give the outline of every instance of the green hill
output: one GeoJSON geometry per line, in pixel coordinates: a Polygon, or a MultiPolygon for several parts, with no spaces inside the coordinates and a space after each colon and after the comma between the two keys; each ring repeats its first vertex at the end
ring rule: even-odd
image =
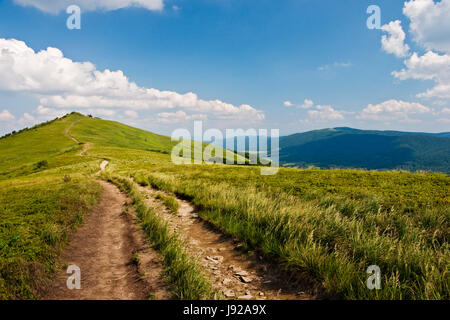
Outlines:
{"type": "Polygon", "coordinates": [[[280,138],[280,162],[286,165],[306,167],[312,165],[324,168],[358,168],[382,170],[398,169],[411,170],[427,170],[443,172],[450,172],[450,140],[447,133],[435,134],[398,132],[394,131],[378,131],[360,130],[348,128],[333,128],[296,134],[280,138]]]}
{"type": "Polygon", "coordinates": [[[73,121],[74,125],[71,129],[71,134],[81,141],[92,143],[99,146],[108,147],[113,147],[128,148],[140,150],[170,153],[173,144],[170,137],[156,134],[150,132],[125,125],[117,122],[104,120],[96,118],[91,118],[78,115],[70,116],[68,121],[73,121]]]}
{"type": "Polygon", "coordinates": [[[54,168],[81,162],[87,160],[79,157],[79,153],[84,149],[88,149],[93,146],[108,148],[114,147],[156,152],[168,154],[174,144],[169,137],[159,135],[143,130],[134,128],[117,122],[87,117],[76,112],[63,117],[5,137],[0,140],[0,179],[9,178],[39,171],[43,169],[54,168]]]}
{"type": "MultiPolygon", "coordinates": [[[[188,165],[174,165],[169,154],[173,144],[170,138],[127,126],[116,122],[87,117],[75,113],[0,139],[0,285],[0,299],[39,299],[41,291],[59,268],[58,257],[75,229],[80,226],[85,216],[90,213],[102,194],[98,179],[109,180],[119,185],[134,202],[135,208],[147,213],[147,229],[151,234],[151,245],[161,252],[166,249],[160,245],[168,239],[178,239],[149,226],[159,216],[152,211],[145,211],[137,183],[164,191],[172,197],[184,197],[198,208],[198,215],[230,236],[241,240],[244,248],[273,260],[289,272],[305,274],[334,296],[350,299],[449,299],[450,293],[448,279],[450,216],[450,175],[441,173],[394,171],[334,170],[281,168],[276,175],[262,176],[259,167],[216,164],[188,165]],[[367,268],[375,264],[382,269],[382,290],[367,290],[367,268]],[[105,159],[110,160],[106,170],[99,176],[99,165],[105,159]]],[[[363,167],[401,167],[412,162],[411,157],[421,158],[429,167],[442,168],[448,160],[448,138],[424,134],[407,134],[395,132],[367,132],[344,128],[335,128],[282,138],[282,160],[294,161],[289,156],[304,157],[304,163],[358,167],[355,160],[363,167]]],[[[166,272],[174,272],[184,242],[177,242],[177,252],[167,251],[163,262],[166,272]]],[[[177,276],[177,296],[182,298],[184,293],[196,285],[181,269],[177,276]]],[[[187,255],[183,261],[195,261],[187,255]]]]}

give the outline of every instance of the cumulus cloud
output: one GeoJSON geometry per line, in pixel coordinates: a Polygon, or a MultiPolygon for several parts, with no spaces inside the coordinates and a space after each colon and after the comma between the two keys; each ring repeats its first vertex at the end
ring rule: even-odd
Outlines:
{"type": "Polygon", "coordinates": [[[164,8],[163,0],[14,0],[15,3],[22,6],[32,6],[42,11],[55,14],[65,10],[69,5],[77,5],[84,11],[90,11],[101,10],[108,11],[131,7],[140,7],[149,10],[158,11],[164,8]]]}
{"type": "Polygon", "coordinates": [[[434,86],[426,91],[417,94],[417,98],[450,99],[450,32],[450,0],[441,0],[439,3],[432,0],[411,0],[405,2],[403,10],[404,15],[410,19],[410,27],[409,31],[416,42],[421,46],[426,49],[426,53],[422,54],[414,51],[409,57],[409,47],[405,42],[405,36],[399,20],[391,22],[387,25],[383,26],[383,30],[389,33],[390,37],[383,35],[382,40],[383,48],[386,52],[394,54],[398,57],[408,57],[404,62],[405,66],[402,70],[392,72],[393,76],[401,80],[413,79],[420,80],[430,80],[435,82],[434,86]]]}
{"type": "Polygon", "coordinates": [[[24,113],[23,117],[20,120],[19,118],[19,123],[35,123],[37,121],[36,118],[28,113],[24,113]]]}
{"type": "Polygon", "coordinates": [[[429,50],[427,53],[420,57],[416,52],[408,59],[404,62],[406,67],[400,71],[396,71],[392,73],[396,78],[403,80],[410,79],[429,80],[433,80],[436,82],[436,86],[417,96],[427,98],[435,97],[446,99],[450,98],[450,55],[440,55],[429,50]]]}
{"type": "Polygon", "coordinates": [[[368,120],[387,121],[391,121],[395,120],[409,122],[414,121],[418,121],[410,118],[411,115],[430,113],[431,109],[419,103],[401,101],[392,99],[375,105],[369,104],[357,117],[357,119],[368,120]]]}
{"type": "Polygon", "coordinates": [[[187,115],[184,111],[179,110],[179,111],[171,113],[166,112],[160,113],[158,113],[158,117],[157,121],[161,123],[178,123],[183,122],[189,120],[206,120],[208,115],[202,114],[187,115]]]}
{"type": "Polygon", "coordinates": [[[43,118],[49,118],[47,119],[53,118],[60,117],[70,112],[67,110],[56,109],[44,107],[45,106],[39,105],[41,106],[38,106],[34,113],[43,118]]]}
{"type": "Polygon", "coordinates": [[[309,99],[305,99],[302,105],[294,105],[289,101],[285,101],[284,105],[288,107],[292,107],[294,106],[299,109],[308,110],[307,114],[309,119],[303,119],[299,121],[304,123],[317,122],[324,122],[329,121],[344,120],[344,114],[349,112],[336,110],[332,106],[326,105],[316,105],[313,101],[309,99]]]}
{"type": "Polygon", "coordinates": [[[42,107],[49,108],[79,109],[83,108],[102,114],[113,113],[105,110],[121,108],[134,111],[141,110],[181,109],[193,113],[205,113],[210,114],[219,119],[256,120],[264,120],[264,113],[246,104],[237,106],[217,100],[202,100],[193,92],[182,94],[170,91],[161,91],[157,89],[141,87],[127,78],[122,71],[98,70],[91,62],[75,62],[65,57],[59,49],[50,47],[37,53],[23,42],[13,39],[0,39],[0,90],[6,90],[30,94],[38,98],[42,107]]]}
{"type": "Polygon", "coordinates": [[[69,112],[66,110],[47,108],[42,106],[38,106],[34,111],[30,113],[26,112],[20,117],[16,117],[7,110],[3,110],[0,114],[0,121],[3,121],[2,126],[0,126],[0,130],[3,133],[9,130],[17,130],[21,128],[26,127],[32,126],[44,121],[51,120],[64,115],[69,112]]]}
{"type": "Polygon", "coordinates": [[[412,79],[435,80],[440,81],[445,80],[449,77],[450,65],[450,55],[440,55],[429,50],[427,53],[420,57],[416,52],[408,59],[404,63],[406,68],[398,72],[393,72],[394,76],[402,80],[408,79],[412,79]]]}
{"type": "Polygon", "coordinates": [[[10,121],[15,119],[15,117],[7,110],[2,110],[4,111],[0,112],[0,121],[10,121]]]}
{"type": "Polygon", "coordinates": [[[303,104],[297,107],[303,109],[308,109],[313,107],[314,106],[314,102],[312,100],[306,99],[305,99],[303,104]]]}
{"type": "Polygon", "coordinates": [[[403,10],[404,15],[410,19],[410,31],[413,36],[415,41],[427,49],[450,53],[450,35],[448,30],[450,30],[450,0],[442,0],[436,2],[432,0],[413,0],[405,2],[403,10]]]}
{"type": "Polygon", "coordinates": [[[312,100],[306,99],[305,99],[303,103],[303,104],[295,106],[294,104],[289,101],[285,101],[284,104],[284,106],[289,107],[294,107],[301,109],[308,109],[314,106],[314,102],[312,100]]]}
{"type": "Polygon", "coordinates": [[[343,112],[334,109],[333,107],[329,106],[325,106],[317,105],[316,107],[315,105],[315,110],[309,110],[308,113],[309,117],[314,120],[324,121],[343,120],[344,120],[344,117],[343,112]]]}
{"type": "Polygon", "coordinates": [[[116,113],[116,111],[112,109],[97,108],[93,108],[91,109],[87,109],[86,112],[94,116],[106,116],[110,117],[115,115],[116,113]]]}
{"type": "Polygon", "coordinates": [[[380,28],[384,31],[388,33],[388,35],[383,35],[381,40],[382,44],[382,48],[388,53],[393,54],[398,57],[406,57],[408,54],[410,49],[408,45],[404,43],[406,35],[402,28],[400,19],[389,23],[385,25],[380,28]]]}
{"type": "Polygon", "coordinates": [[[139,117],[138,113],[135,111],[131,110],[127,110],[125,112],[124,110],[124,114],[128,117],[131,118],[135,118],[134,119],[139,117]]]}

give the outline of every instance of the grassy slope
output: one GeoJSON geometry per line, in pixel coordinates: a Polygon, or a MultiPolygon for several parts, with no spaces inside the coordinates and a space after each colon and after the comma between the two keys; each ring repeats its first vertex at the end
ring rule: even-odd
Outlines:
{"type": "MultiPolygon", "coordinates": [[[[28,160],[13,164],[32,168],[37,161],[48,159],[50,169],[30,170],[38,172],[17,179],[30,186],[45,178],[64,182],[64,176],[79,173],[79,178],[89,183],[91,173],[97,170],[101,157],[110,159],[109,171],[117,175],[132,175],[142,182],[189,197],[202,209],[201,214],[227,231],[245,240],[249,247],[255,247],[276,258],[294,270],[302,270],[313,275],[331,291],[348,298],[382,298],[449,299],[448,265],[450,260],[448,244],[450,213],[450,177],[444,174],[414,174],[403,172],[368,172],[352,170],[308,170],[282,169],[276,176],[260,176],[258,168],[217,165],[173,166],[168,155],[170,139],[112,122],[73,115],[50,125],[60,129],[40,127],[35,134],[46,140],[39,146],[26,146],[27,135],[21,142],[28,160]],[[370,292],[365,286],[366,269],[370,264],[377,264],[382,268],[383,290],[370,292]],[[64,137],[63,128],[73,122],[71,133],[80,141],[92,144],[85,157],[77,156],[82,147],[64,137]],[[45,139],[44,129],[56,134],[55,140],[45,139]],[[40,150],[49,146],[55,156],[49,156],[40,150]],[[59,150],[53,141],[62,141],[59,150]],[[65,148],[74,149],[66,153],[61,153],[65,148]]],[[[18,225],[7,224],[10,229],[8,238],[1,239],[14,249],[15,243],[11,234],[23,227],[23,210],[16,210],[14,206],[2,199],[0,210],[1,219],[14,219],[18,225]]],[[[64,192],[57,188],[57,184],[43,182],[28,196],[32,204],[48,205],[39,191],[48,192],[46,188],[54,188],[55,196],[63,196],[64,192]]],[[[12,192],[17,180],[4,180],[0,186],[9,192],[11,203],[25,203],[18,192],[12,192]]],[[[12,162],[4,163],[3,156],[0,167],[10,171],[12,162]]],[[[9,142],[9,150],[15,150],[7,138],[0,140],[0,147],[6,146],[2,140],[9,142]]],[[[86,191],[86,195],[96,195],[95,188],[86,191]]],[[[42,242],[44,237],[23,246],[42,242]]],[[[69,199],[77,200],[72,194],[69,199]]],[[[51,225],[55,223],[48,217],[51,225]]]]}
{"type": "MultiPolygon", "coordinates": [[[[100,197],[101,190],[93,175],[97,171],[101,159],[113,156],[116,159],[151,159],[155,163],[167,163],[170,159],[168,155],[173,145],[170,138],[130,127],[119,123],[86,117],[76,113],[1,139],[0,140],[0,223],[0,299],[21,299],[38,298],[41,290],[56,268],[56,259],[61,249],[65,244],[71,231],[76,228],[100,197]],[[80,154],[84,147],[86,152],[80,154]]],[[[204,284],[195,290],[187,288],[179,288],[180,296],[194,298],[210,296],[204,284]]],[[[182,254],[177,251],[173,258],[181,258],[187,260],[182,268],[191,268],[187,257],[176,256],[182,254]]],[[[189,281],[202,281],[191,272],[189,281]]],[[[179,276],[176,281],[183,282],[183,276],[179,276]]],[[[112,160],[111,167],[115,165],[112,160]]]]}
{"type": "Polygon", "coordinates": [[[77,154],[82,148],[65,134],[66,128],[79,119],[79,115],[73,115],[42,126],[0,140],[0,171],[0,248],[0,299],[20,299],[37,298],[40,291],[56,268],[56,259],[62,247],[67,241],[69,233],[80,224],[83,218],[97,201],[101,193],[101,187],[90,178],[90,174],[98,170],[98,161],[87,157],[81,157],[77,154]],[[47,164],[37,168],[36,163],[47,160],[47,164]]]}
{"type": "Polygon", "coordinates": [[[36,163],[47,160],[49,167],[58,167],[62,165],[75,163],[81,161],[76,155],[77,151],[81,150],[81,147],[66,135],[64,133],[66,128],[73,122],[77,120],[78,116],[74,115],[72,116],[57,120],[49,124],[34,128],[28,130],[15,135],[0,139],[0,180],[31,173],[38,171],[36,163]]]}
{"type": "Polygon", "coordinates": [[[160,152],[169,154],[174,143],[172,143],[170,137],[159,135],[146,131],[128,126],[117,122],[98,119],[94,118],[83,117],[75,123],[71,130],[72,135],[81,141],[92,143],[98,146],[107,147],[115,147],[160,152]]]}
{"type": "MultiPolygon", "coordinates": [[[[449,286],[448,267],[450,260],[448,241],[450,228],[449,191],[450,182],[448,176],[418,175],[399,173],[388,173],[372,176],[368,183],[383,184],[394,194],[383,191],[366,185],[366,194],[360,194],[353,199],[340,192],[329,192],[328,188],[334,188],[329,171],[317,172],[305,170],[302,175],[321,182],[321,188],[306,187],[302,195],[296,194],[289,182],[280,179],[277,186],[270,186],[253,172],[241,173],[241,178],[235,175],[232,169],[225,173],[219,168],[156,168],[140,170],[134,173],[136,180],[190,198],[202,210],[200,214],[231,234],[245,240],[249,247],[260,249],[266,254],[279,259],[281,263],[293,270],[302,270],[319,279],[328,290],[349,299],[449,299],[449,286]],[[382,291],[369,291],[365,285],[367,267],[374,264],[382,269],[382,291]],[[414,200],[414,190],[419,193],[423,185],[433,186],[433,179],[436,184],[422,204],[418,206],[414,200]],[[411,186],[396,193],[394,185],[399,182],[411,186]],[[393,202],[393,207],[387,207],[382,204],[393,202]]],[[[338,172],[349,181],[353,175],[364,174],[356,171],[338,172]]],[[[291,174],[295,174],[294,170],[285,170],[291,174]]],[[[346,192],[353,193],[350,187],[346,192]]]]}

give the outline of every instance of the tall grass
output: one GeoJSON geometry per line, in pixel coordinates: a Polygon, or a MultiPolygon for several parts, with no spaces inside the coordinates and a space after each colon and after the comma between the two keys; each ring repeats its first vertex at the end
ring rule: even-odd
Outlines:
{"type": "MultiPolygon", "coordinates": [[[[135,181],[191,199],[201,210],[201,215],[228,232],[281,261],[286,268],[308,272],[320,280],[330,292],[351,299],[450,299],[449,293],[450,175],[433,173],[383,172],[351,170],[302,170],[281,168],[275,176],[261,176],[257,167],[216,165],[174,166],[169,155],[173,143],[168,138],[119,124],[73,114],[48,124],[0,139],[0,294],[0,298],[37,298],[39,283],[51,274],[60,248],[64,245],[67,235],[80,221],[99,196],[101,190],[92,177],[98,170],[101,158],[110,160],[109,171],[117,175],[134,174],[135,181]],[[377,264],[382,270],[382,289],[371,291],[366,288],[367,266],[377,264]],[[91,145],[88,155],[80,156],[81,147],[66,134],[67,129],[78,140],[91,145]]],[[[163,220],[146,207],[137,189],[130,181],[116,178],[124,190],[130,193],[149,238],[164,256],[168,276],[175,285],[178,297],[191,299],[215,297],[196,265],[184,251],[183,244],[170,233],[163,220]]]]}
{"type": "Polygon", "coordinates": [[[154,248],[161,253],[165,264],[165,272],[170,283],[174,284],[176,296],[182,299],[192,300],[213,299],[217,299],[217,293],[213,288],[211,284],[204,274],[197,260],[188,254],[185,249],[185,245],[175,234],[171,232],[166,221],[154,211],[151,207],[147,206],[144,199],[135,183],[129,179],[103,174],[104,178],[117,185],[122,191],[126,192],[133,201],[137,216],[141,222],[142,228],[154,248]]]}
{"type": "Polygon", "coordinates": [[[49,176],[42,174],[37,179],[26,178],[0,182],[0,299],[38,299],[41,292],[53,275],[56,269],[58,256],[68,239],[69,234],[81,224],[84,217],[98,200],[101,194],[101,188],[96,182],[77,174],[71,176],[70,181],[62,175],[49,176]]]}
{"type": "Polygon", "coordinates": [[[176,214],[177,214],[179,207],[179,205],[175,197],[171,195],[167,195],[162,193],[158,193],[155,197],[156,199],[161,200],[171,213],[176,214]]]}
{"type": "Polygon", "coordinates": [[[448,268],[450,261],[448,242],[448,230],[437,229],[433,232],[424,224],[416,223],[420,220],[428,220],[428,225],[432,230],[440,223],[448,223],[445,213],[425,210],[421,217],[412,217],[394,210],[386,210],[377,202],[376,198],[362,201],[350,201],[338,196],[329,196],[318,201],[314,198],[310,201],[282,192],[276,194],[247,185],[241,187],[218,181],[211,180],[208,184],[205,180],[188,179],[177,179],[172,175],[152,173],[147,176],[141,174],[135,175],[136,181],[143,180],[155,187],[172,192],[191,199],[195,205],[201,208],[200,215],[232,234],[242,239],[250,246],[257,248],[281,260],[288,269],[305,271],[321,280],[327,291],[349,299],[449,299],[449,279],[448,268]],[[367,278],[366,269],[371,265],[379,265],[382,273],[382,290],[369,290],[366,285],[367,278]]]}

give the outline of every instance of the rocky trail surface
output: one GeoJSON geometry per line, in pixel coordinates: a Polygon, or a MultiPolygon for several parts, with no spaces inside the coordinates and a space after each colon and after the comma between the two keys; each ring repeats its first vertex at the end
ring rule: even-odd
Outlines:
{"type": "Polygon", "coordinates": [[[310,279],[303,275],[295,277],[282,271],[279,265],[266,259],[255,252],[243,252],[241,242],[226,235],[209,223],[199,217],[193,205],[185,200],[177,199],[179,206],[177,214],[173,214],[160,202],[155,197],[160,192],[148,187],[141,187],[140,190],[148,194],[147,205],[154,207],[156,211],[161,213],[170,224],[172,231],[177,233],[186,244],[188,251],[194,256],[198,257],[215,287],[223,294],[224,298],[232,300],[305,300],[318,299],[322,291],[320,287],[310,279]]]}

